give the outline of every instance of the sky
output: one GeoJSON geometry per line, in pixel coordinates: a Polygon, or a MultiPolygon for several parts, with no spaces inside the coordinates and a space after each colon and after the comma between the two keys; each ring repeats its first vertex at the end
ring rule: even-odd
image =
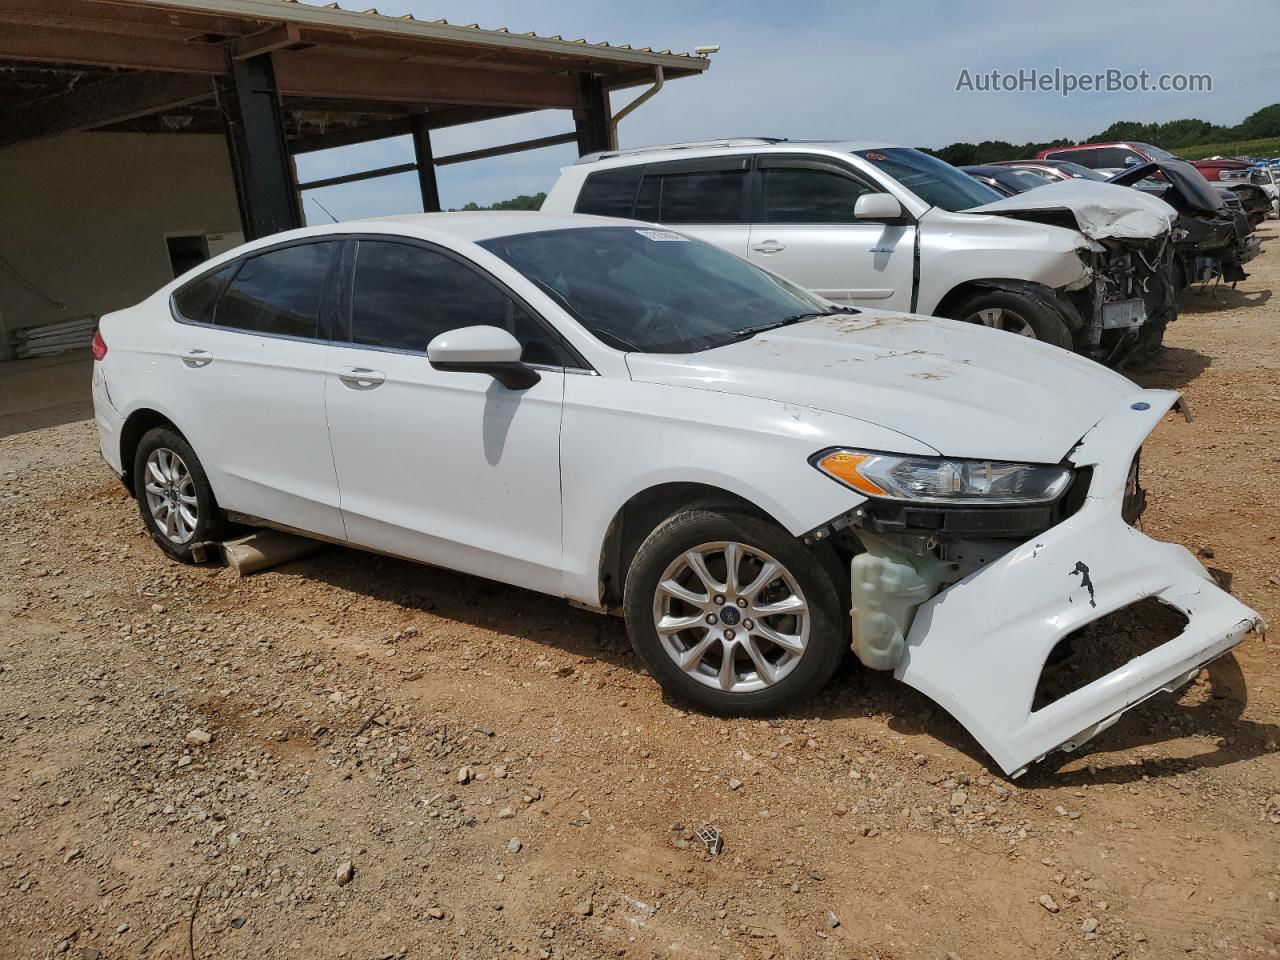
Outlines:
{"type": "MultiPolygon", "coordinates": [[[[698,45],[720,44],[706,74],[673,81],[618,126],[621,147],[731,136],[862,139],[936,147],[957,141],[1082,138],[1122,119],[1148,122],[1193,117],[1230,125],[1280,97],[1280,2],[1252,3],[1240,19],[1210,17],[1204,1],[1027,3],[1023,0],[876,2],[872,0],[815,0],[811,2],[632,0],[377,0],[378,12],[552,35],[691,52],[698,45]],[[1112,70],[1211,75],[1212,92],[1077,92],[1067,98],[1052,92],[977,92],[955,89],[962,70],[971,74],[1055,69],[1081,74],[1112,70]]],[[[447,209],[547,190],[577,154],[572,144],[439,168],[441,203],[447,209]]],[[[407,174],[306,192],[303,207],[310,222],[328,222],[315,200],[341,219],[421,210],[415,174],[407,174]]],[[[573,131],[568,111],[541,112],[434,132],[433,149],[439,155],[573,131]]],[[[408,137],[302,155],[297,168],[302,181],[413,161],[408,137]]],[[[614,93],[612,108],[617,113],[639,90],[614,93]]],[[[361,10],[372,0],[341,0],[343,6],[361,10]]]]}

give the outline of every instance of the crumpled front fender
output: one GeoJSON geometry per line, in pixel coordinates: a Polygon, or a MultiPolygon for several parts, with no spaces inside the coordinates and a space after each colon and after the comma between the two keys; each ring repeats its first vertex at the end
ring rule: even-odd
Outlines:
{"type": "Polygon", "coordinates": [[[1071,751],[1113,722],[1120,714],[1155,693],[1171,690],[1191,679],[1200,667],[1230,650],[1251,630],[1264,626],[1259,615],[1218,588],[1202,565],[1184,547],[1155,541],[1127,524],[1121,515],[1129,467],[1142,442],[1179,396],[1171,391],[1137,391],[1086,435],[1069,458],[1076,465],[1094,467],[1088,499],[1074,515],[943,591],[917,609],[895,676],[931,697],[960,721],[1006,773],[1014,776],[1057,747],[1071,751]],[[1061,639],[1096,619],[1151,596],[1183,612],[1189,621],[1182,634],[1039,710],[1032,710],[1034,693],[1049,653],[1061,639]]]}

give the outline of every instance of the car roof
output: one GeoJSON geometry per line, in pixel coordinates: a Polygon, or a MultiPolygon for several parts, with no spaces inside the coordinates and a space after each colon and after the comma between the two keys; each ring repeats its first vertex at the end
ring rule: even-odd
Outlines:
{"type": "Polygon", "coordinates": [[[616,226],[620,223],[617,219],[581,214],[556,214],[537,211],[463,211],[457,212],[406,214],[374,217],[337,225],[356,230],[363,224],[384,224],[388,226],[407,228],[410,232],[427,231],[447,234],[457,238],[474,242],[521,233],[600,226],[616,226]]]}
{"type": "Polygon", "coordinates": [[[819,139],[732,138],[723,140],[665,144],[617,151],[608,151],[582,157],[574,164],[600,167],[623,166],[676,159],[707,157],[748,153],[790,153],[803,152],[807,149],[845,153],[857,151],[898,148],[904,145],[881,141],[819,139]]]}
{"type": "Polygon", "coordinates": [[[245,249],[269,245],[293,239],[363,232],[384,233],[429,239],[444,237],[476,243],[493,238],[531,232],[631,224],[642,226],[639,222],[582,214],[559,214],[536,211],[458,211],[451,212],[386,215],[305,227],[265,237],[246,245],[245,249]]]}

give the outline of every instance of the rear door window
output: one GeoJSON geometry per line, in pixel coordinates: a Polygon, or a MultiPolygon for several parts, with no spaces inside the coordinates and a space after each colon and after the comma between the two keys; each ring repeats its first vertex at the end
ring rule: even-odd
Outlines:
{"type": "Polygon", "coordinates": [[[750,161],[750,157],[729,157],[649,165],[645,167],[643,181],[636,205],[635,218],[663,223],[718,224],[747,222],[744,208],[750,161]]]}
{"type": "Polygon", "coordinates": [[[562,366],[564,354],[555,335],[495,283],[473,269],[447,255],[413,244],[361,239],[357,249],[352,300],[352,341],[358,345],[422,352],[436,335],[466,326],[491,325],[512,333],[524,348],[522,359],[528,363],[562,366]]]}
{"type": "Polygon", "coordinates": [[[244,260],[217,303],[212,320],[217,326],[273,335],[312,338],[317,336],[320,312],[326,280],[338,244],[328,241],[295,245],[269,251],[244,260]]]}

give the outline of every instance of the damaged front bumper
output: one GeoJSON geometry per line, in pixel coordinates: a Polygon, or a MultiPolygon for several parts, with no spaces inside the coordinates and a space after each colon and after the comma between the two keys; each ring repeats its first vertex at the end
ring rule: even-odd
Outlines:
{"type": "Polygon", "coordinates": [[[1108,365],[1118,365],[1139,352],[1149,352],[1162,341],[1164,328],[1177,317],[1176,291],[1172,283],[1174,248],[1171,235],[1167,232],[1155,238],[1094,241],[1089,250],[1079,252],[1094,280],[1090,287],[1068,296],[1077,299],[1076,308],[1085,320],[1078,346],[1083,352],[1108,365]]]}
{"type": "MultiPolygon", "coordinates": [[[[1203,566],[1183,547],[1151,540],[1124,520],[1126,492],[1132,493],[1130,467],[1144,439],[1179,398],[1173,391],[1136,391],[1124,405],[1092,427],[1068,458],[1073,464],[1093,470],[1088,493],[1075,512],[920,603],[918,597],[930,593],[928,569],[916,582],[903,582],[916,605],[912,614],[883,607],[878,622],[910,625],[891,659],[871,665],[894,668],[895,676],[932,698],[964,725],[1007,775],[1016,776],[1054,749],[1073,750],[1113,723],[1122,713],[1156,693],[1170,691],[1191,679],[1200,667],[1231,650],[1249,631],[1265,627],[1259,615],[1217,587],[1203,566]],[[1182,634],[1038,710],[1032,701],[1049,654],[1062,639],[1096,620],[1151,596],[1180,611],[1188,620],[1182,634]]],[[[868,618],[855,611],[855,648],[861,626],[865,646],[868,618]]],[[[859,558],[854,558],[854,608],[859,597],[859,558]]]]}

